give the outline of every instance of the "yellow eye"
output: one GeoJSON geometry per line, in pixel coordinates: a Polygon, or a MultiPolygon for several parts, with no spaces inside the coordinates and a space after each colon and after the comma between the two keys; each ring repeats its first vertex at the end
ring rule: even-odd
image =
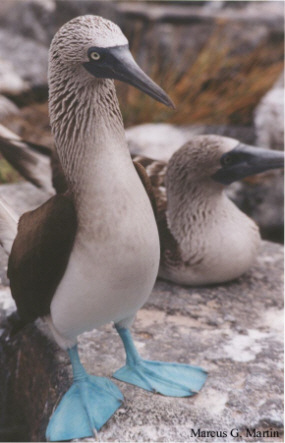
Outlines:
{"type": "Polygon", "coordinates": [[[94,51],[90,53],[90,56],[93,60],[98,61],[100,58],[101,57],[99,53],[94,51]]]}

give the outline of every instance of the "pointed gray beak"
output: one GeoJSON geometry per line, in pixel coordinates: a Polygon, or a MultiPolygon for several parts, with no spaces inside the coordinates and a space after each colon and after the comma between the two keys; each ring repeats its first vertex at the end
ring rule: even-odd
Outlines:
{"type": "Polygon", "coordinates": [[[231,151],[225,154],[221,158],[221,168],[211,177],[215,180],[225,185],[229,185],[235,181],[239,180],[248,176],[253,175],[272,169],[284,168],[284,151],[277,151],[249,146],[244,144],[240,144],[231,151]]]}
{"type": "Polygon", "coordinates": [[[175,106],[164,90],[148,77],[137,64],[129,50],[128,45],[105,48],[101,48],[93,47],[88,50],[90,61],[82,64],[88,72],[98,78],[108,78],[120,80],[133,86],[147,94],[159,102],[160,102],[171,108],[175,109],[175,106]],[[98,59],[96,60],[92,59],[92,53],[98,53],[98,59]]]}

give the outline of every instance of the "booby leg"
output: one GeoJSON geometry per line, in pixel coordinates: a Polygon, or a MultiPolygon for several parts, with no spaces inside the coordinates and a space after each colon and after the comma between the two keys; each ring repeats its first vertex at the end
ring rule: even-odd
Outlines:
{"type": "Polygon", "coordinates": [[[201,368],[197,366],[192,366],[185,364],[160,362],[143,360],[138,353],[134,345],[130,332],[127,328],[122,328],[115,326],[123,342],[126,353],[126,365],[112,375],[119,380],[138,386],[146,390],[159,393],[167,396],[182,397],[191,396],[197,393],[202,387],[207,377],[207,373],[201,368]]]}
{"type": "Polygon", "coordinates": [[[123,400],[123,396],[117,386],[107,378],[92,376],[86,372],[80,361],[78,353],[77,346],[68,350],[69,356],[72,364],[73,374],[73,383],[71,387],[63,397],[52,416],[46,431],[46,437],[48,441],[56,441],[69,440],[77,438],[92,437],[107,421],[114,413],[121,404],[123,400]]]}

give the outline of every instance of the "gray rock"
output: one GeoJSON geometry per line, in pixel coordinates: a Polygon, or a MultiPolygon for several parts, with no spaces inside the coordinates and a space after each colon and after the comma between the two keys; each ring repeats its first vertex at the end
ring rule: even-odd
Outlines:
{"type": "MultiPolygon", "coordinates": [[[[10,100],[4,96],[0,94],[0,122],[8,117],[15,115],[17,115],[19,112],[19,108],[10,100]]],[[[1,86],[0,88],[1,90],[1,86]]]]}
{"type": "MultiPolygon", "coordinates": [[[[47,200],[50,196],[50,195],[41,190],[37,189],[31,183],[21,182],[17,184],[9,184],[0,186],[0,199],[8,204],[14,211],[17,215],[21,216],[25,212],[34,209],[39,206],[47,200]]],[[[9,284],[6,273],[7,269],[7,257],[0,246],[0,282],[1,282],[7,285],[9,284]]]]}
{"type": "Polygon", "coordinates": [[[38,189],[33,185],[29,183],[25,182],[21,182],[17,184],[8,184],[0,186],[0,198],[8,203],[14,210],[18,215],[20,215],[27,211],[32,210],[39,206],[47,200],[50,196],[42,190],[38,189]]]}
{"type": "Polygon", "coordinates": [[[130,151],[133,154],[145,156],[154,159],[164,161],[168,161],[175,151],[194,136],[206,134],[216,134],[235,138],[244,143],[250,144],[254,143],[255,136],[254,127],[249,127],[218,125],[175,125],[163,123],[159,123],[153,124],[149,123],[134,126],[127,129],[126,136],[130,151]]]}
{"type": "MultiPolygon", "coordinates": [[[[282,441],[282,393],[283,379],[282,360],[283,312],[282,279],[283,247],[264,241],[256,265],[244,276],[229,284],[204,288],[186,288],[162,281],[158,281],[148,302],[139,312],[133,326],[134,339],[142,355],[146,358],[192,363],[203,367],[209,371],[209,377],[204,387],[196,397],[182,399],[162,397],[116,381],[126,398],[123,404],[98,435],[98,441],[218,441],[215,437],[201,438],[193,436],[191,429],[225,431],[228,437],[218,437],[219,441],[235,441],[230,434],[231,429],[238,428],[241,436],[238,441],[252,441],[246,434],[246,428],[262,431],[271,429],[280,433],[273,441],[282,441]]],[[[71,382],[70,365],[64,352],[59,350],[50,340],[48,331],[39,320],[36,325],[28,325],[11,339],[8,335],[8,326],[2,325],[2,335],[0,341],[0,390],[4,392],[1,419],[8,436],[18,435],[31,441],[43,441],[45,428],[54,406],[71,382]]],[[[82,360],[88,371],[94,374],[109,376],[124,363],[124,353],[118,336],[112,326],[108,325],[98,331],[83,334],[78,342],[82,360]]],[[[0,311],[3,319],[13,309],[8,288],[2,287],[0,294],[0,311]]],[[[267,441],[261,437],[257,441],[267,441]]]]}
{"type": "MultiPolygon", "coordinates": [[[[53,22],[53,15],[55,8],[55,0],[1,0],[0,13],[0,23],[1,27],[12,32],[12,33],[32,40],[47,47],[52,39],[54,29],[53,22]]],[[[25,42],[24,40],[23,45],[24,47],[25,42]]]]}
{"type": "MultiPolygon", "coordinates": [[[[5,89],[2,85],[1,93],[14,94],[17,92],[25,91],[29,88],[48,83],[47,82],[47,66],[48,52],[47,47],[29,38],[16,34],[12,30],[0,29],[0,39],[6,43],[0,46],[0,58],[8,62],[12,67],[13,77],[13,81],[7,82],[5,89]],[[19,89],[14,92],[15,75],[20,77],[22,82],[22,87],[19,86],[19,89]],[[36,55],[36,63],[35,60],[35,53],[36,55]]],[[[5,73],[5,79],[9,74],[5,73]]]]}
{"type": "MultiPolygon", "coordinates": [[[[16,95],[28,89],[28,84],[21,77],[17,72],[13,64],[8,60],[2,57],[6,55],[4,54],[2,49],[2,55],[0,61],[0,94],[16,95]]],[[[7,34],[4,31],[0,30],[0,34],[1,38],[6,37],[7,34]],[[2,37],[1,35],[2,32],[2,37]]]]}
{"type": "Polygon", "coordinates": [[[235,183],[227,188],[227,194],[241,210],[255,220],[259,227],[262,237],[271,241],[284,242],[284,170],[277,170],[275,171],[268,171],[262,174],[248,178],[240,182],[235,183]]]}
{"type": "Polygon", "coordinates": [[[12,96],[16,96],[33,88],[47,83],[47,71],[48,47],[55,29],[53,25],[53,21],[54,1],[28,0],[23,1],[11,0],[2,0],[0,8],[0,38],[2,43],[0,49],[1,66],[0,79],[0,92],[12,96]]]}
{"type": "Polygon", "coordinates": [[[257,145],[265,147],[280,150],[284,149],[284,72],[270,91],[262,98],[255,111],[255,118],[254,120],[256,129],[257,141],[257,145]]]}

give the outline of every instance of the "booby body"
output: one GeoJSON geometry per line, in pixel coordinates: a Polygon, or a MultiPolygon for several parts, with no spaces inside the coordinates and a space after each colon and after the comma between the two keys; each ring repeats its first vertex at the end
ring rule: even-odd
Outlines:
{"type": "MultiPolygon", "coordinates": [[[[57,343],[69,352],[75,381],[53,414],[47,430],[47,438],[52,441],[65,440],[90,436],[107,421],[121,404],[123,397],[116,385],[107,379],[88,375],[80,363],[76,343],[77,335],[113,320],[126,350],[126,365],[115,373],[114,377],[149,390],[172,396],[191,396],[201,388],[206,378],[205,370],[187,365],[143,360],[137,352],[128,329],[137,311],[147,299],[155,282],[159,261],[159,238],[151,204],[141,181],[147,186],[145,174],[140,168],[135,169],[128,151],[120,112],[112,79],[119,79],[135,86],[165,104],[173,105],[167,95],[140,70],[129,52],[126,38],[114,23],[97,16],[83,16],[71,20],[58,31],[51,44],[49,65],[50,117],[57,153],[67,186],[67,192],[53,197],[39,208],[23,215],[19,222],[18,233],[12,247],[8,269],[12,294],[16,301],[19,314],[27,322],[43,315],[48,321],[57,343]]],[[[9,246],[12,229],[6,229],[9,246]]],[[[5,209],[5,221],[9,215],[5,209]]]]}
{"type": "Polygon", "coordinates": [[[145,166],[154,187],[157,201],[158,211],[157,219],[161,243],[161,259],[159,276],[177,283],[189,285],[203,285],[224,282],[236,278],[249,269],[257,256],[260,243],[260,235],[256,223],[238,209],[225,193],[226,185],[247,176],[270,169],[284,167],[284,153],[243,145],[234,139],[215,135],[195,136],[172,156],[168,164],[136,157],[134,159],[145,166]]]}
{"type": "MultiPolygon", "coordinates": [[[[99,64],[100,60],[89,60],[88,54],[99,54],[105,63],[109,55],[106,46],[113,47],[115,40],[119,53],[128,42],[117,26],[99,20],[100,32],[95,41],[93,35],[85,48],[78,47],[77,38],[66,47],[66,57],[79,58],[80,64],[75,68],[80,70],[75,76],[73,64],[68,63],[60,70],[57,63],[51,63],[57,54],[60,43],[66,38],[64,30],[59,31],[51,46],[49,79],[50,85],[50,117],[56,145],[62,148],[57,151],[69,188],[73,192],[77,215],[78,226],[75,241],[66,271],[54,295],[51,305],[51,318],[56,330],[71,341],[69,345],[75,344],[77,335],[111,321],[120,322],[128,319],[132,320],[137,310],[144,304],[150,293],[157,275],[159,258],[159,243],[157,229],[148,197],[134,167],[127,147],[122,120],[112,80],[100,79],[95,81],[88,71],[99,64]],[[67,138],[66,126],[72,128],[72,137],[67,138]],[[81,64],[90,65],[87,71],[81,64]],[[95,45],[96,51],[90,50],[95,45]],[[84,53],[86,60],[81,60],[84,53]],[[82,92],[78,94],[80,87],[82,92]]],[[[93,18],[87,17],[81,20],[81,26],[88,36],[94,22],[93,18]]],[[[76,21],[68,25],[68,32],[72,35],[72,28],[78,26],[76,21]]]]}
{"type": "Polygon", "coordinates": [[[122,162],[115,154],[108,162],[108,170],[104,170],[101,165],[90,162],[92,185],[90,195],[78,195],[80,208],[77,232],[73,248],[65,274],[56,291],[51,304],[51,317],[57,331],[70,340],[68,347],[75,343],[77,335],[111,321],[120,322],[125,326],[129,326],[137,310],[144,304],[150,293],[157,275],[159,259],[159,241],[157,229],[150,202],[128,155],[122,162]],[[91,200],[96,201],[96,206],[92,212],[91,200]]]}

